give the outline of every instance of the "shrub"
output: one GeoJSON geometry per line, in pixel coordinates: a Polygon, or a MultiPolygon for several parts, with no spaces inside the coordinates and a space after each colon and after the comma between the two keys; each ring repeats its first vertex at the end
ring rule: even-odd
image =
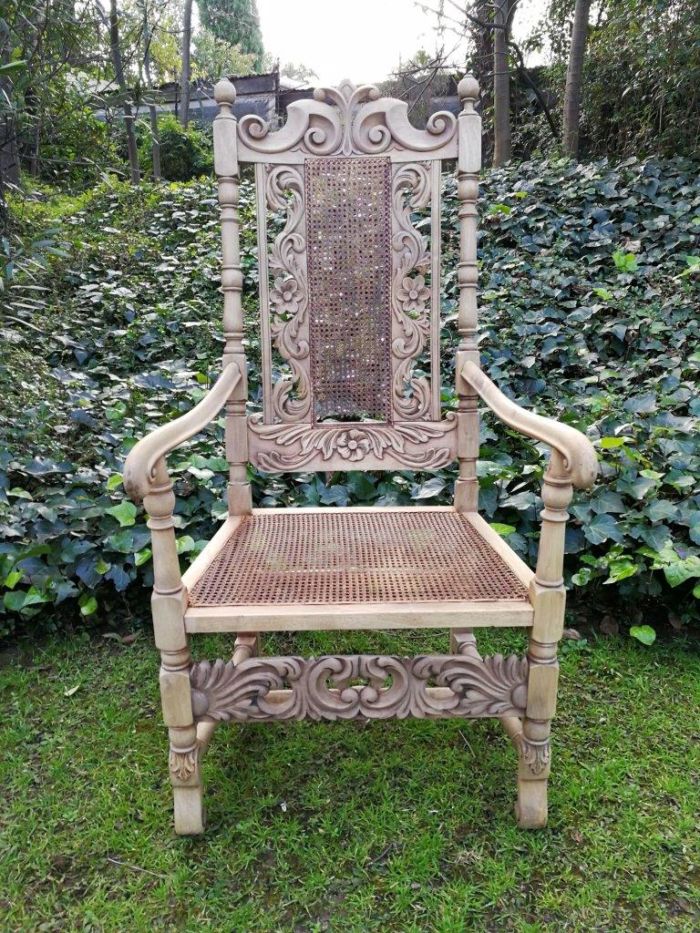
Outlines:
{"type": "MultiPolygon", "coordinates": [[[[677,159],[619,165],[533,162],[488,173],[483,181],[480,249],[484,369],[518,401],[586,429],[600,451],[603,472],[594,492],[576,496],[567,538],[567,575],[576,605],[607,625],[683,625],[697,618],[700,539],[697,373],[700,360],[696,311],[700,201],[696,165],[677,159]]],[[[5,542],[0,547],[0,583],[5,583],[2,624],[8,633],[21,619],[56,625],[101,617],[151,581],[149,536],[140,516],[123,497],[120,472],[124,455],[139,435],[191,407],[218,369],[220,349],[219,236],[214,183],[201,181],[169,188],[118,184],[98,187],[87,206],[64,218],[59,236],[69,257],[53,256],[42,281],[45,307],[36,330],[5,326],[6,350],[0,363],[0,385],[5,403],[0,418],[0,521],[5,542]]],[[[544,451],[485,417],[482,431],[481,508],[517,551],[533,560],[544,451]]],[[[403,471],[274,477],[252,474],[258,504],[448,503],[456,470],[450,468],[426,476],[403,471]]],[[[187,559],[198,552],[225,510],[226,465],[219,422],[169,460],[176,481],[179,549],[187,559]]],[[[454,181],[445,180],[444,388],[445,405],[455,405],[451,366],[455,342],[457,222],[454,181]]],[[[253,403],[259,393],[254,207],[250,183],[241,185],[242,248],[253,403]]]]}
{"type": "MultiPolygon", "coordinates": [[[[188,181],[201,176],[211,174],[213,167],[212,143],[210,134],[191,123],[185,129],[172,114],[159,117],[158,123],[160,140],[161,170],[163,179],[171,181],[188,181]]],[[[144,172],[151,171],[151,139],[150,128],[143,122],[140,127],[139,159],[144,172]]]]}

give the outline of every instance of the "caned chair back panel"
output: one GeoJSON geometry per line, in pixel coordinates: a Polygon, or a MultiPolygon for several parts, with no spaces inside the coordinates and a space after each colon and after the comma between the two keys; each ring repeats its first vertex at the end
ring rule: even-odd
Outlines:
{"type": "Polygon", "coordinates": [[[246,116],[238,123],[236,144],[239,162],[255,164],[257,207],[263,411],[248,418],[248,453],[252,463],[266,471],[359,469],[438,468],[457,457],[457,415],[440,415],[440,185],[442,160],[458,156],[458,119],[448,112],[433,115],[423,131],[410,125],[405,102],[381,97],[374,86],[354,87],[347,81],[337,89],[317,89],[313,99],[290,104],[286,124],[275,132],[257,116],[246,116]]]}

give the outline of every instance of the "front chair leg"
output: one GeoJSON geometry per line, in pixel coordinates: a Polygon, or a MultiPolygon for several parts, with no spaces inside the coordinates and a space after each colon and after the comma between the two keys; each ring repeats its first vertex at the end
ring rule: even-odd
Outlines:
{"type": "Polygon", "coordinates": [[[169,752],[169,775],[173,789],[175,830],[177,834],[188,835],[201,834],[204,830],[204,815],[202,801],[202,785],[200,771],[200,748],[198,744],[192,706],[190,676],[191,659],[189,647],[173,651],[161,651],[160,687],[164,721],[168,728],[170,745],[169,752]]]}

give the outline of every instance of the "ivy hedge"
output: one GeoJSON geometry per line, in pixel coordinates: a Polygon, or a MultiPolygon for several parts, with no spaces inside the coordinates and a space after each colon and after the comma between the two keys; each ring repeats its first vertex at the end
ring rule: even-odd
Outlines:
{"type": "MultiPolygon", "coordinates": [[[[515,400],[586,430],[600,452],[602,474],[593,492],[576,496],[567,537],[567,581],[572,589],[571,606],[611,632],[622,625],[647,642],[661,624],[679,628],[698,619],[700,565],[699,324],[697,311],[700,217],[698,165],[682,159],[640,162],[631,159],[619,165],[534,161],[487,173],[482,183],[480,252],[482,349],[485,370],[515,400]]],[[[76,202],[23,199],[12,204],[14,233],[23,261],[7,266],[0,386],[5,402],[0,412],[0,633],[8,635],[20,624],[59,626],[109,618],[113,612],[144,611],[144,588],[152,584],[150,541],[142,517],[124,497],[120,472],[125,454],[142,433],[187,410],[201,397],[217,374],[221,349],[218,222],[213,182],[202,180],[181,185],[130,187],[110,180],[76,202]]],[[[488,520],[530,561],[534,559],[545,451],[485,416],[482,428],[481,507],[488,520]]],[[[409,472],[270,475],[250,473],[258,505],[448,503],[456,472],[452,467],[422,475],[409,472]]],[[[177,495],[178,546],[186,562],[199,551],[225,512],[226,469],[220,421],[170,459],[177,495]]],[[[445,272],[443,302],[444,405],[454,406],[452,357],[455,344],[457,218],[454,180],[445,176],[445,272]]],[[[260,404],[253,190],[247,179],[242,185],[243,259],[252,405],[260,404]]]]}

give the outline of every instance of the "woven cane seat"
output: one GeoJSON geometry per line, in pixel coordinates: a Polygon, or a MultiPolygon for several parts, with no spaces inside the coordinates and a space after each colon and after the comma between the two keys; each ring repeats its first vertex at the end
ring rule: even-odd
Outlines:
{"type": "Polygon", "coordinates": [[[526,587],[501,556],[466,517],[450,509],[369,510],[328,508],[316,511],[290,510],[269,512],[260,510],[242,520],[189,592],[190,607],[353,604],[360,603],[404,603],[486,601],[503,600],[529,602],[526,587]]]}

